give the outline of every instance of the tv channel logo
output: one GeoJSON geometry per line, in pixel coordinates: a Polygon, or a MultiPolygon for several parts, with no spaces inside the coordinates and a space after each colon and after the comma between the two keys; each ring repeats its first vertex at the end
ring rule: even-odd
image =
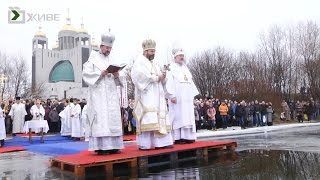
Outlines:
{"type": "Polygon", "coordinates": [[[40,13],[28,12],[27,14],[25,10],[22,10],[18,7],[9,7],[8,14],[8,23],[11,24],[23,24],[27,22],[42,22],[47,21],[45,22],[54,21],[60,21],[60,14],[52,13],[40,13]],[[26,17],[27,15],[27,19],[26,17]]]}
{"type": "Polygon", "coordinates": [[[9,7],[8,14],[8,23],[11,24],[21,24],[25,23],[25,14],[26,14],[24,10],[22,10],[18,7],[9,7]]]}

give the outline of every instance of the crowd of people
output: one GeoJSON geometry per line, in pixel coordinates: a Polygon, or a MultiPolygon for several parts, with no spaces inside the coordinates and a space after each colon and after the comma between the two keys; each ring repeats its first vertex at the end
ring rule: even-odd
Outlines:
{"type": "Polygon", "coordinates": [[[311,99],[307,101],[287,101],[289,102],[284,101],[281,103],[282,111],[280,117],[283,120],[292,120],[292,121],[296,119],[299,121],[297,122],[302,122],[306,120],[310,121],[311,120],[315,120],[319,117],[320,109],[320,103],[319,101],[315,101],[313,98],[309,98],[311,99]]]}
{"type": "MultiPolygon", "coordinates": [[[[14,137],[16,134],[25,133],[23,128],[26,121],[37,120],[47,120],[49,128],[49,132],[54,133],[60,133],[64,136],[69,136],[76,140],[84,137],[85,118],[84,111],[86,103],[85,99],[80,100],[75,98],[65,99],[60,100],[56,99],[47,99],[46,101],[39,99],[22,99],[19,97],[14,98],[16,99],[11,99],[0,101],[0,105],[2,112],[0,113],[3,120],[3,124],[1,132],[4,132],[4,138],[6,134],[12,134],[14,137]]],[[[5,144],[1,141],[2,146],[5,144]]]]}
{"type": "Polygon", "coordinates": [[[242,130],[247,127],[273,125],[273,118],[274,110],[271,102],[267,103],[264,101],[258,102],[257,100],[250,102],[243,101],[239,102],[235,101],[227,100],[220,101],[219,99],[209,99],[205,100],[199,99],[201,100],[195,100],[195,113],[196,119],[197,129],[209,129],[216,130],[216,128],[226,128],[229,126],[241,126],[242,130]]]}
{"type": "MultiPolygon", "coordinates": [[[[271,102],[268,103],[255,101],[249,102],[243,101],[239,102],[230,100],[208,99],[194,99],[194,105],[195,121],[197,129],[206,129],[215,130],[218,128],[224,128],[232,126],[240,126],[243,128],[257,126],[273,125],[272,124],[274,117],[274,110],[271,102]]],[[[2,101],[0,104],[5,120],[5,124],[6,134],[10,134],[23,133],[20,126],[13,131],[13,120],[11,115],[9,114],[13,105],[17,106],[21,103],[24,107],[26,115],[22,116],[23,118],[17,120],[23,123],[30,120],[40,118],[48,121],[49,128],[49,132],[56,133],[61,133],[61,116],[58,115],[67,107],[71,104],[79,104],[81,109],[81,114],[79,118],[84,115],[83,109],[86,104],[86,99],[79,100],[75,98],[58,100],[57,98],[44,100],[36,99],[19,99],[10,99],[2,101]],[[43,114],[39,113],[38,117],[35,110],[37,106],[43,114]]],[[[299,101],[295,102],[291,101],[283,101],[281,105],[282,109],[280,113],[280,119],[282,120],[303,122],[305,120],[314,120],[319,117],[320,107],[320,103],[312,100],[308,101],[299,101]]],[[[124,134],[136,134],[136,120],[133,115],[134,103],[134,99],[129,99],[128,108],[121,108],[123,123],[124,134]]]]}
{"type": "MultiPolygon", "coordinates": [[[[250,127],[267,126],[272,126],[275,118],[276,118],[275,111],[271,102],[266,103],[265,101],[253,101],[247,102],[243,100],[239,102],[230,100],[208,99],[194,99],[194,110],[195,122],[197,130],[203,129],[216,130],[219,128],[225,128],[233,126],[239,126],[243,129],[250,127]]],[[[296,121],[300,122],[314,120],[319,117],[320,107],[320,103],[312,100],[308,101],[284,101],[280,104],[282,108],[279,112],[279,119],[283,121],[296,121]]],[[[124,134],[135,134],[136,120],[132,113],[134,106],[134,100],[129,99],[129,106],[126,108],[122,108],[122,112],[124,115],[124,134]]]]}
{"type": "MultiPolygon", "coordinates": [[[[275,118],[277,118],[283,121],[296,121],[301,122],[306,121],[315,120],[319,117],[320,107],[320,103],[312,100],[308,101],[284,101],[281,103],[282,109],[278,111],[278,115],[275,114],[275,111],[271,102],[266,103],[265,101],[253,101],[249,102],[243,101],[239,102],[230,100],[208,99],[194,99],[194,112],[196,128],[198,130],[204,129],[211,130],[216,130],[219,128],[225,128],[233,126],[239,126],[243,129],[250,127],[267,126],[272,126],[275,118]]],[[[134,100],[129,99],[129,106],[126,108],[122,108],[124,127],[124,134],[135,134],[136,120],[133,114],[134,104],[134,100]]]]}

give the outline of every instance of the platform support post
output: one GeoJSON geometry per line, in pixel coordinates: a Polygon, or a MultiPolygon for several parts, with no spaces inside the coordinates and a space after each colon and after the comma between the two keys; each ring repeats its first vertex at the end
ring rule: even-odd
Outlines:
{"type": "Polygon", "coordinates": [[[81,166],[75,166],[74,168],[74,172],[76,176],[85,176],[85,168],[81,166]]]}
{"type": "Polygon", "coordinates": [[[107,179],[113,179],[113,164],[111,163],[107,163],[105,166],[105,171],[107,175],[107,179]]]}
{"type": "Polygon", "coordinates": [[[130,162],[129,166],[130,166],[131,177],[133,178],[137,178],[138,177],[137,170],[138,166],[137,168],[137,158],[135,158],[130,162]]]}
{"type": "Polygon", "coordinates": [[[64,163],[61,162],[60,165],[60,169],[63,170],[64,170],[64,163]]]}
{"type": "Polygon", "coordinates": [[[142,157],[140,157],[138,158],[138,162],[139,176],[143,177],[147,175],[148,171],[148,157],[146,156],[142,157]]]}
{"type": "Polygon", "coordinates": [[[178,152],[172,152],[170,155],[170,168],[177,168],[178,166],[178,152]]]}

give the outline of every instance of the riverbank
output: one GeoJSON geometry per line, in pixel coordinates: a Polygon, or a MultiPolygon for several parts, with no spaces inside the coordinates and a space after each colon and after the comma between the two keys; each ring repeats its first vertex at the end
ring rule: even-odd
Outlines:
{"type": "Polygon", "coordinates": [[[313,126],[320,126],[320,122],[316,121],[313,121],[309,122],[299,123],[279,124],[271,126],[254,127],[245,129],[241,129],[241,127],[229,127],[226,129],[219,129],[215,131],[209,130],[199,130],[197,133],[197,137],[199,140],[214,137],[226,137],[224,136],[230,137],[246,135],[255,134],[261,134],[273,131],[277,131],[292,128],[304,127],[313,126]]]}

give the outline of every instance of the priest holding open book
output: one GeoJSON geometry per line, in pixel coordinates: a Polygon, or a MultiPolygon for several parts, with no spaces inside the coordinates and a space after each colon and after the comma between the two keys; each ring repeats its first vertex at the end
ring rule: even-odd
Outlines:
{"type": "Polygon", "coordinates": [[[115,38],[110,32],[108,32],[102,35],[100,49],[98,52],[92,51],[88,60],[83,66],[83,79],[89,86],[87,105],[87,123],[86,123],[89,139],[89,150],[97,152],[100,155],[119,153],[119,150],[123,148],[122,125],[120,110],[120,106],[118,88],[117,86],[121,86],[126,82],[121,82],[119,75],[119,71],[126,65],[116,65],[117,63],[110,55],[115,38]]]}

